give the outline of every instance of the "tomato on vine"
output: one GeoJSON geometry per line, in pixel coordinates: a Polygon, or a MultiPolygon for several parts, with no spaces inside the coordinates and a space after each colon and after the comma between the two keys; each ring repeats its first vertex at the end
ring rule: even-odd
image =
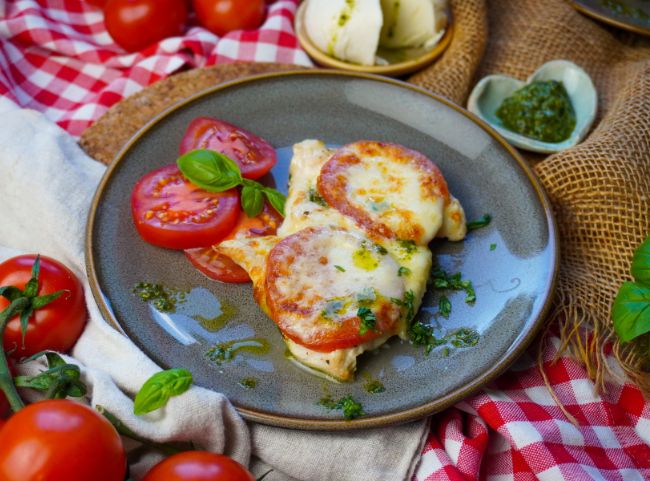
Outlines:
{"type": "Polygon", "coordinates": [[[22,296],[28,300],[27,306],[8,320],[3,337],[4,350],[16,359],[32,355],[43,350],[51,350],[65,352],[72,348],[84,328],[87,318],[83,289],[82,285],[75,275],[63,264],[52,258],[42,256],[37,264],[37,255],[21,255],[0,263],[0,311],[6,308],[11,301],[22,296]],[[24,325],[25,329],[24,339],[22,331],[24,325]],[[34,267],[37,271],[34,277],[34,267]]]}

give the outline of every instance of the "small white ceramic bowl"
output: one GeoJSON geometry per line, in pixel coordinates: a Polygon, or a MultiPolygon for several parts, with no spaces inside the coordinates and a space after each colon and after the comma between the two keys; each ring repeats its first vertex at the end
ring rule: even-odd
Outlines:
{"type": "Polygon", "coordinates": [[[480,80],[471,92],[468,102],[468,110],[477,115],[493,127],[514,146],[531,151],[546,153],[554,153],[576,145],[583,139],[589,130],[595,117],[597,108],[597,92],[589,75],[581,68],[572,62],[564,60],[554,60],[544,64],[524,82],[504,75],[490,75],[480,80]],[[547,81],[556,80],[562,82],[570,98],[576,115],[576,125],[570,137],[561,142],[555,143],[539,141],[514,132],[504,127],[501,121],[496,115],[496,111],[506,97],[510,96],[518,89],[535,81],[547,81]]]}

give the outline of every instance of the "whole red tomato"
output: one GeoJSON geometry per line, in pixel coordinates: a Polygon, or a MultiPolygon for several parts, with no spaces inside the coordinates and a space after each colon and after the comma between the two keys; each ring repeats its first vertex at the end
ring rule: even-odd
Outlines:
{"type": "Polygon", "coordinates": [[[168,37],[182,34],[187,20],[187,5],[186,0],[108,0],[104,10],[106,28],[114,41],[126,50],[132,52],[140,50],[168,37]]]}
{"type": "Polygon", "coordinates": [[[265,13],[265,0],[191,0],[199,22],[201,25],[217,35],[222,36],[227,33],[234,30],[248,30],[255,29],[260,26],[264,19],[265,13]]]}
{"type": "MultiPolygon", "coordinates": [[[[87,317],[82,284],[68,268],[52,258],[41,256],[38,296],[51,294],[60,290],[64,291],[58,298],[43,307],[36,310],[29,319],[25,337],[25,346],[22,348],[22,336],[19,316],[13,317],[7,324],[3,339],[4,348],[14,359],[29,356],[43,350],[68,351],[74,344],[83,330],[87,317]]],[[[22,255],[7,260],[0,264],[0,286],[13,285],[23,290],[31,275],[31,271],[36,255],[22,255]]],[[[0,310],[4,309],[10,302],[1,296],[0,301],[0,310]]]]}
{"type": "Polygon", "coordinates": [[[126,458],[120,437],[111,424],[102,416],[91,408],[73,401],[57,399],[38,402],[27,406],[11,417],[0,431],[0,480],[5,481],[123,481],[126,470],[126,458]]]}
{"type": "Polygon", "coordinates": [[[255,477],[240,464],[226,456],[204,451],[189,451],[176,454],[164,460],[152,468],[141,481],[255,481],[255,477]]]}

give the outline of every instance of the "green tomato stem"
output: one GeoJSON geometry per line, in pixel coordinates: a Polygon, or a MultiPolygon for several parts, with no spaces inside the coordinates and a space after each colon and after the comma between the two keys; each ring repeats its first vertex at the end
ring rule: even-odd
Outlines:
{"type": "MultiPolygon", "coordinates": [[[[12,378],[7,361],[6,353],[1,348],[0,357],[0,389],[5,395],[13,412],[17,412],[25,406],[17,391],[12,378]]],[[[21,297],[16,299],[5,309],[0,314],[0,340],[4,339],[4,331],[9,320],[16,314],[21,311],[29,304],[29,300],[25,297],[21,297]]]]}
{"type": "Polygon", "coordinates": [[[96,410],[106,418],[113,426],[119,434],[123,436],[141,443],[143,445],[156,450],[167,456],[195,449],[195,447],[191,445],[186,446],[177,446],[169,444],[158,443],[142,437],[135,433],[129,428],[118,418],[103,406],[97,404],[96,410]]]}

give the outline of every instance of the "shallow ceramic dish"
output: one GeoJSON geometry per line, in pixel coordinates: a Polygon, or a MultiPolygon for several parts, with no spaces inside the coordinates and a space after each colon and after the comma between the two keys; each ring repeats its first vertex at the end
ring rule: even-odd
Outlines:
{"type": "Polygon", "coordinates": [[[449,21],[444,33],[435,45],[429,48],[417,48],[389,50],[385,49],[379,52],[388,63],[384,65],[359,65],[339,60],[324,53],[311,41],[304,26],[305,2],[303,2],[297,10],[295,22],[296,33],[302,47],[313,60],[321,66],[356,72],[369,73],[396,77],[417,71],[430,64],[441,55],[448,46],[453,35],[453,27],[450,14],[448,15],[449,21]]]}
{"type": "Polygon", "coordinates": [[[591,17],[608,24],[627,30],[644,35],[650,35],[650,3],[646,0],[569,0],[570,4],[579,11],[591,17]]]}
{"type": "Polygon", "coordinates": [[[197,384],[225,393],[245,418],[264,423],[302,429],[348,429],[386,425],[413,420],[449,406],[491,380],[518,357],[537,332],[548,309],[558,264],[557,236],[549,202],[534,175],[512,147],[486,125],[461,108],[413,86],[381,77],[317,70],[265,75],[217,86],[180,103],[152,121],[130,140],[108,169],[95,196],[87,227],[86,249],[88,273],[93,293],[103,315],[162,367],[189,367],[197,384]],[[332,145],[367,139],[396,142],[420,151],[438,163],[452,191],[462,202],[470,220],[490,212],[494,218],[488,226],[470,233],[462,243],[435,241],[431,246],[440,266],[451,272],[460,271],[475,284],[477,304],[467,305],[461,292],[447,293],[453,306],[449,319],[438,318],[437,309],[440,292],[427,293],[419,317],[438,325],[440,334],[462,327],[472,327],[482,334],[477,346],[464,349],[435,349],[430,355],[404,341],[393,339],[383,348],[360,357],[357,381],[345,384],[331,383],[304,371],[288,361],[279,331],[254,302],[250,284],[224,284],[209,280],[193,268],[181,252],[157,248],[140,240],[131,220],[129,196],[135,182],[148,171],[175,161],[181,136],[192,118],[208,115],[242,126],[267,140],[278,149],[279,161],[264,181],[286,191],[291,145],[306,138],[319,138],[332,145]],[[131,289],[141,280],[191,292],[173,315],[160,313],[134,295],[131,289]],[[266,339],[271,347],[266,355],[243,351],[231,362],[218,365],[205,355],[215,343],[252,337],[266,339]],[[349,394],[362,403],[366,416],[345,422],[338,411],[327,411],[317,403],[327,393],[337,399],[349,394]],[[221,302],[235,311],[225,327],[208,321],[219,314],[221,302]],[[380,379],[387,391],[370,395],[363,386],[370,379],[380,379]],[[239,382],[251,376],[257,380],[256,389],[244,389],[239,382]]]}
{"type": "Polygon", "coordinates": [[[545,153],[551,153],[563,150],[575,145],[583,139],[589,130],[596,115],[597,103],[597,95],[596,90],[588,74],[574,63],[563,60],[554,60],[543,65],[524,82],[504,75],[491,75],[481,79],[473,89],[468,100],[468,109],[487,122],[506,138],[511,144],[526,150],[545,153]],[[561,81],[566,89],[574,108],[576,116],[576,125],[570,137],[562,142],[554,143],[539,141],[514,132],[504,127],[501,121],[496,115],[496,111],[506,97],[510,96],[518,89],[531,82],[553,80],[561,81]]]}

